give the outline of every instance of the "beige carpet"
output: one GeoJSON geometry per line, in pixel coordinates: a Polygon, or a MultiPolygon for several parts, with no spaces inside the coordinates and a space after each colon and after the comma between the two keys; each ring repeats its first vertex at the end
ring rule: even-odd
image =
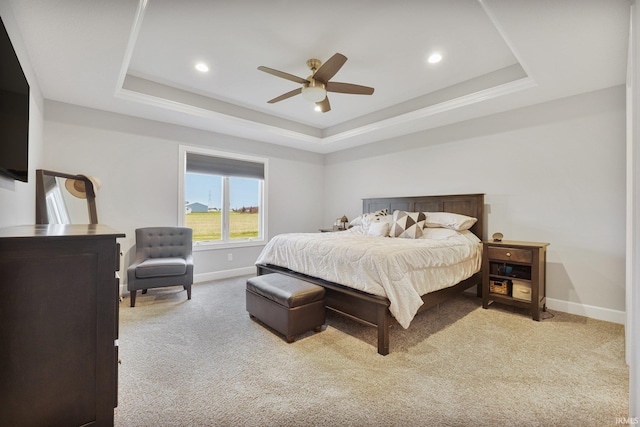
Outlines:
{"type": "Polygon", "coordinates": [[[116,426],[546,426],[616,426],[616,418],[628,416],[628,369],[624,361],[624,335],[623,326],[553,311],[555,317],[536,322],[523,312],[495,305],[485,311],[477,298],[465,294],[419,315],[407,331],[396,325],[391,331],[391,354],[385,357],[376,354],[376,329],[330,314],[324,331],[306,334],[290,345],[281,336],[249,318],[245,308],[245,277],[193,285],[193,300],[186,301],[186,292],[175,288],[155,290],[138,297],[137,307],[130,309],[128,297],[120,304],[120,347],[119,406],[116,410],[116,426]]]}

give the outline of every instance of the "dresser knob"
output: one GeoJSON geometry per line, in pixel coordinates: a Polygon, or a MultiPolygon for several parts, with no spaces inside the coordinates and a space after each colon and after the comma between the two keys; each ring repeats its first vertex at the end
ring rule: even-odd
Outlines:
{"type": "Polygon", "coordinates": [[[506,256],[510,257],[512,255],[510,254],[512,253],[508,252],[507,251],[506,256]]]}

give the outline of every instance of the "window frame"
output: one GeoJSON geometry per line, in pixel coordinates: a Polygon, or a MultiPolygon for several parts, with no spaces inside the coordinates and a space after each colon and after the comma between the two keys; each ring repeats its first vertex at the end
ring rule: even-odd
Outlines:
{"type": "Polygon", "coordinates": [[[193,146],[179,145],[178,207],[178,222],[179,226],[185,226],[185,181],[187,161],[187,153],[190,153],[214,157],[260,163],[264,164],[264,176],[260,188],[259,203],[260,209],[259,228],[262,232],[259,238],[228,240],[229,221],[228,214],[230,210],[229,201],[229,178],[223,175],[223,201],[222,240],[216,241],[193,242],[193,250],[206,250],[258,246],[265,246],[267,239],[267,222],[268,211],[267,207],[268,175],[268,158],[263,158],[193,146]]]}

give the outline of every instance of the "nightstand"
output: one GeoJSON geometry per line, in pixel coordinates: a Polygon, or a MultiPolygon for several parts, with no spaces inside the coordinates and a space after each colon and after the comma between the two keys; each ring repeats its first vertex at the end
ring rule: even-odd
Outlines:
{"type": "Polygon", "coordinates": [[[492,302],[496,302],[530,310],[533,320],[540,321],[541,311],[546,311],[546,248],[550,243],[514,241],[505,241],[500,242],[490,241],[483,242],[483,308],[487,309],[492,302]]]}

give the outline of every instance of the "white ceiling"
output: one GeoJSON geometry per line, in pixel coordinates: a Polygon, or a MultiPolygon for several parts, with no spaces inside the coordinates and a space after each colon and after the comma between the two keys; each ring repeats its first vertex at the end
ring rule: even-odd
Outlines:
{"type": "Polygon", "coordinates": [[[326,153],[485,115],[625,83],[630,0],[407,0],[397,3],[386,0],[315,1],[303,0],[185,1],[159,0],[9,0],[44,98],[319,152],[326,153]],[[296,83],[256,70],[260,64],[305,78],[310,74],[305,62],[311,58],[326,60],[338,51],[349,59],[332,80],[375,87],[373,96],[329,93],[332,110],[324,114],[313,111],[313,104],[298,96],[270,105],[266,101],[298,87],[296,83]],[[437,50],[444,58],[439,64],[427,64],[426,57],[437,50]],[[197,61],[207,62],[211,70],[204,75],[193,68],[197,61]]]}

